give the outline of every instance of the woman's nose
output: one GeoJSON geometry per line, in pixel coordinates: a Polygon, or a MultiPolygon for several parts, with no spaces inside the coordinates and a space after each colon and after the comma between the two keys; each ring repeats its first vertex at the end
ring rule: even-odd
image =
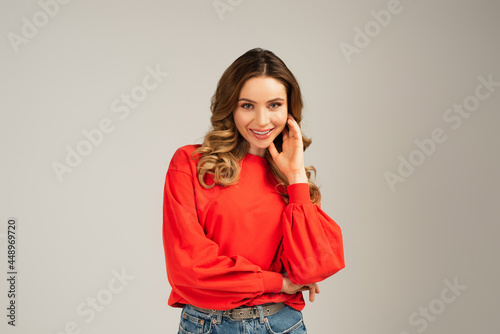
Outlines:
{"type": "Polygon", "coordinates": [[[255,122],[258,126],[263,127],[269,123],[269,119],[267,110],[265,108],[261,108],[257,110],[255,117],[255,122]]]}

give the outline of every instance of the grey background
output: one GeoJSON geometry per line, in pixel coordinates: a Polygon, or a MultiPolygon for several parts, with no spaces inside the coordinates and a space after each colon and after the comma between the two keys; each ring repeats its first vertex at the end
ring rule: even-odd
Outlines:
{"type": "Polygon", "coordinates": [[[342,226],[345,242],[346,268],[320,284],[321,294],[303,311],[309,333],[498,333],[500,301],[498,252],[499,172],[500,86],[455,129],[442,118],[448,108],[474,94],[480,76],[500,82],[500,48],[498,40],[500,5],[497,1],[447,1],[401,0],[398,13],[348,61],[339,47],[343,42],[354,45],[356,26],[363,30],[375,17],[369,12],[387,9],[389,1],[230,1],[232,10],[219,16],[212,1],[74,1],[59,5],[59,11],[15,52],[7,34],[22,34],[23,16],[33,23],[33,15],[42,10],[38,1],[0,1],[1,93],[0,264],[6,274],[6,227],[9,216],[18,219],[18,315],[16,328],[6,325],[7,281],[1,279],[2,333],[176,333],[181,309],[167,307],[168,287],[161,239],[163,180],[172,154],[180,145],[199,143],[209,126],[209,102],[222,71],[243,52],[258,46],[272,50],[283,59],[299,80],[305,100],[303,131],[314,140],[306,155],[306,163],[315,165],[323,194],[322,208],[342,226]],[[74,149],[85,137],[81,131],[93,129],[106,117],[116,126],[71,173],[65,173],[60,183],[51,165],[55,161],[64,163],[67,145],[74,149]],[[435,128],[441,128],[447,138],[410,175],[391,189],[383,173],[397,173],[400,155],[407,159],[418,147],[414,141],[429,138],[435,128]],[[124,120],[112,111],[111,103],[141,83],[148,66],[170,73],[124,120]],[[89,299],[99,297],[107,302],[93,319],[80,313],[89,299]],[[132,276],[118,293],[109,293],[114,270],[132,276]],[[454,296],[445,283],[456,281],[464,288],[454,296]],[[441,291],[455,297],[453,302],[443,303],[441,291]],[[421,315],[431,306],[431,319],[421,315]]]}

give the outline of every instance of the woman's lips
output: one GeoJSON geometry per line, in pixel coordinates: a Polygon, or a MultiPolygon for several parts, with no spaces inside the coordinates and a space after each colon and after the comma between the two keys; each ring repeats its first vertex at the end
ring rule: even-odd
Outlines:
{"type": "Polygon", "coordinates": [[[250,129],[251,133],[258,139],[264,139],[268,138],[271,134],[273,132],[274,128],[270,129],[250,129]]]}

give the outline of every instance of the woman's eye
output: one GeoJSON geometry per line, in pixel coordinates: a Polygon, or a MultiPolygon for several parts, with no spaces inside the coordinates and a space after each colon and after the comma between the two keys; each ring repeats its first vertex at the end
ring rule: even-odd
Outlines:
{"type": "Polygon", "coordinates": [[[245,109],[249,109],[253,106],[251,104],[245,103],[246,104],[242,104],[242,108],[245,109]]]}
{"type": "Polygon", "coordinates": [[[281,103],[272,103],[271,105],[270,103],[270,108],[275,109],[280,107],[281,105],[281,103]]]}

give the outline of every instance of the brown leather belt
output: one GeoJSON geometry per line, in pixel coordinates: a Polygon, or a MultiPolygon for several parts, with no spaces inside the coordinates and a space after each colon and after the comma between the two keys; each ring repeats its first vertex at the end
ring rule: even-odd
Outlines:
{"type": "MultiPolygon", "coordinates": [[[[233,320],[237,320],[252,319],[259,318],[260,316],[257,306],[246,306],[232,309],[222,312],[222,315],[228,317],[233,320]]],[[[287,305],[282,302],[280,303],[274,303],[262,304],[263,314],[264,316],[268,316],[276,313],[283,309],[287,305]]],[[[205,309],[190,305],[193,308],[199,311],[204,313],[216,315],[221,311],[217,310],[209,309],[205,309]]]]}

